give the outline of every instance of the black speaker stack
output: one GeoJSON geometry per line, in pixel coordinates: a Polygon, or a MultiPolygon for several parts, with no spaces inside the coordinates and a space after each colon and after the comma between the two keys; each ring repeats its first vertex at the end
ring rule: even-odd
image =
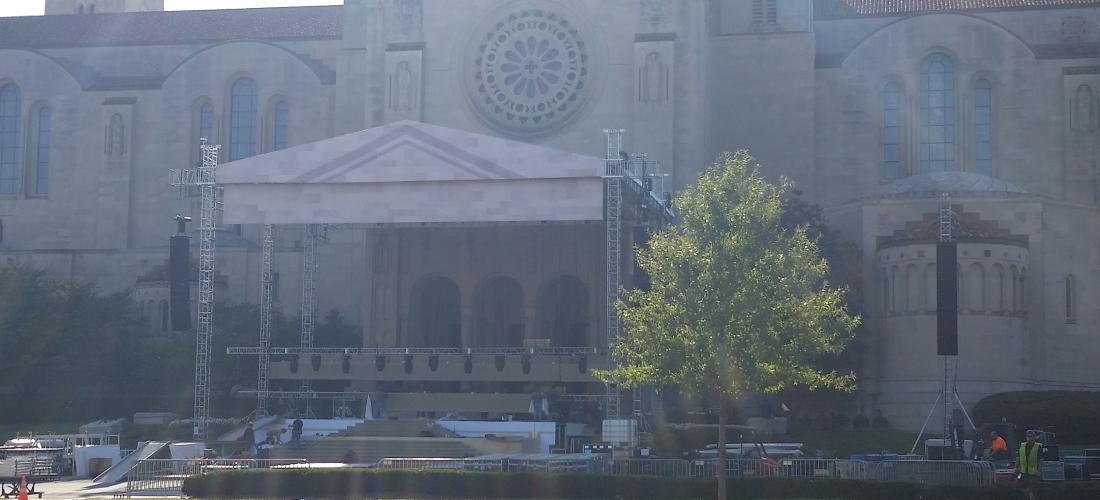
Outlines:
{"type": "Polygon", "coordinates": [[[173,331],[191,331],[190,296],[190,260],[190,237],[185,235],[185,224],[191,218],[176,216],[179,234],[170,237],[169,281],[171,326],[173,331]]]}
{"type": "Polygon", "coordinates": [[[958,284],[957,247],[955,243],[938,243],[937,251],[937,355],[944,356],[958,356],[958,284]]]}

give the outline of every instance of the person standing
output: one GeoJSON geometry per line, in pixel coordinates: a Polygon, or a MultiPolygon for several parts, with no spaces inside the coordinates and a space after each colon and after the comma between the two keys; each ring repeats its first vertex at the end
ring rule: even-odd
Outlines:
{"type": "Polygon", "coordinates": [[[1029,500],[1036,500],[1037,496],[1038,485],[1040,478],[1039,474],[1042,469],[1042,463],[1041,454],[1042,444],[1037,441],[1037,432],[1029,429],[1026,433],[1026,441],[1020,445],[1019,453],[1017,457],[1015,470],[1019,476],[1019,480],[1028,493],[1029,500]]]}
{"type": "Polygon", "coordinates": [[[292,448],[297,450],[301,448],[301,435],[302,437],[304,423],[300,418],[296,418],[292,424],[292,433],[291,442],[292,448]]]}
{"type": "Polygon", "coordinates": [[[257,446],[255,431],[252,422],[249,422],[243,432],[239,440],[247,443],[247,450],[249,450],[249,453],[254,453],[257,451],[256,444],[257,446]]]}

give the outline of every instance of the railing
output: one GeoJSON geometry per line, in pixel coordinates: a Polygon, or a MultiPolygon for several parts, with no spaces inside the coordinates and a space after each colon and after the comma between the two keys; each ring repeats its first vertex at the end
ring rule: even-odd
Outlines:
{"type": "Polygon", "coordinates": [[[135,493],[151,493],[155,492],[178,493],[182,487],[183,481],[188,477],[205,472],[220,470],[270,468],[309,468],[309,461],[297,459],[270,459],[266,460],[252,459],[145,459],[134,462],[127,476],[127,496],[131,496],[135,493]]]}
{"type": "Polygon", "coordinates": [[[614,460],[610,462],[610,474],[674,477],[682,477],[691,475],[690,461],[675,459],[626,459],[614,460]]]}
{"type": "MultiPolygon", "coordinates": [[[[827,459],[783,459],[735,458],[727,460],[727,475],[731,477],[740,476],[773,476],[868,479],[868,463],[859,461],[827,459]]],[[[690,475],[697,477],[715,477],[717,473],[718,461],[713,459],[699,459],[690,462],[690,475]]]]}

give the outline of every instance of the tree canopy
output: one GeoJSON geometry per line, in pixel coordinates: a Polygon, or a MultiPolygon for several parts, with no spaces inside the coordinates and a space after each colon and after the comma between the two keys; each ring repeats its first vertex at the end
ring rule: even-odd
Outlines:
{"type": "MultiPolygon", "coordinates": [[[[604,380],[629,387],[678,385],[682,394],[699,395],[712,391],[720,396],[719,445],[720,460],[724,460],[727,405],[741,392],[772,393],[792,386],[852,390],[855,375],[820,370],[814,363],[824,355],[840,353],[860,321],[843,306],[845,289],[829,285],[828,268],[805,224],[784,225],[784,194],[791,185],[784,178],[778,187],[765,181],[746,152],[727,154],[703,173],[697,185],[686,190],[673,201],[683,220],[679,227],[668,227],[652,235],[647,248],[636,249],[639,266],[649,274],[650,288],[629,290],[617,305],[625,332],[612,350],[620,364],[611,371],[598,373],[604,380]]],[[[724,467],[719,467],[719,498],[724,498],[724,467]]]]}

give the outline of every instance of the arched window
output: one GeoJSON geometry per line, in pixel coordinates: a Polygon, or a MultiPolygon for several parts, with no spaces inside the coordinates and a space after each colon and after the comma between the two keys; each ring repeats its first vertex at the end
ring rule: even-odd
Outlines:
{"type": "Polygon", "coordinates": [[[80,14],[84,14],[85,10],[83,5],[78,5],[77,9],[77,13],[80,14]]]}
{"type": "Polygon", "coordinates": [[[1071,274],[1065,278],[1065,307],[1066,323],[1077,323],[1077,298],[1076,281],[1074,276],[1071,274]]]}
{"type": "Polygon", "coordinates": [[[980,79],[975,84],[974,90],[975,108],[975,173],[992,176],[992,118],[991,114],[992,90],[991,82],[987,79],[980,79]]]}
{"type": "Polygon", "coordinates": [[[941,53],[934,53],[925,58],[921,65],[921,94],[920,167],[922,173],[955,170],[954,90],[954,69],[952,59],[941,53]]]}
{"type": "Polygon", "coordinates": [[[95,6],[94,4],[90,4],[88,8],[88,12],[92,14],[96,13],[95,12],[95,6]]]}
{"type": "Polygon", "coordinates": [[[279,101],[274,108],[274,125],[273,150],[278,151],[286,148],[288,144],[288,129],[289,109],[286,101],[279,101]]]}
{"type": "Polygon", "coordinates": [[[9,84],[0,88],[0,195],[13,195],[18,193],[20,166],[20,158],[21,94],[20,89],[15,84],[9,84]]]}
{"type": "Polygon", "coordinates": [[[201,105],[199,110],[198,125],[198,139],[205,139],[209,142],[213,142],[214,109],[212,104],[208,102],[201,105]]]}
{"type": "Polygon", "coordinates": [[[37,120],[36,154],[35,169],[35,177],[34,194],[39,195],[48,195],[49,185],[50,150],[51,144],[51,127],[52,115],[51,111],[48,107],[44,107],[39,110],[37,120]]]}
{"type": "Polygon", "coordinates": [[[900,147],[900,86],[895,82],[890,82],[885,85],[884,92],[883,115],[883,162],[885,179],[897,179],[901,177],[900,147]]]}
{"type": "Polygon", "coordinates": [[[162,300],[160,303],[160,314],[161,332],[165,333],[169,332],[170,318],[170,309],[169,305],[167,301],[162,300]]]}
{"type": "Polygon", "coordinates": [[[229,160],[233,161],[254,156],[257,152],[257,140],[256,131],[257,127],[258,89],[255,81],[247,76],[238,80],[233,84],[231,92],[230,154],[229,160]]]}

